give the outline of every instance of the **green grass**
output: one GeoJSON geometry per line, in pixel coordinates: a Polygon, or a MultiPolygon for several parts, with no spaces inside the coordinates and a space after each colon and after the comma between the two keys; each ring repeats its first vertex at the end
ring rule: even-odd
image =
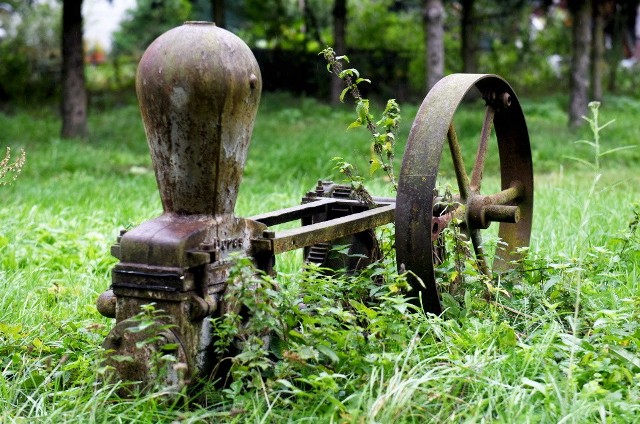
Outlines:
{"type": "MultiPolygon", "coordinates": [[[[28,160],[17,182],[0,190],[0,422],[337,422],[633,422],[638,420],[640,389],[640,287],[640,238],[634,225],[640,212],[640,147],[603,157],[598,173],[566,158],[571,155],[592,161],[592,151],[572,141],[592,138],[586,127],[575,134],[566,128],[565,98],[521,99],[531,135],[535,173],[534,226],[530,251],[522,270],[491,282],[497,291],[492,302],[483,301],[484,284],[468,269],[468,297],[461,301],[457,319],[439,318],[416,312],[398,291],[402,286],[391,259],[372,271],[385,275],[384,284],[373,284],[369,277],[331,278],[300,269],[299,255],[291,254],[279,262],[278,291],[265,304],[271,314],[299,324],[294,328],[262,323],[287,340],[274,344],[271,357],[256,353],[256,362],[269,365],[263,373],[257,368],[238,369],[239,380],[224,391],[205,385],[199,404],[172,405],[154,393],[131,399],[118,399],[114,386],[101,383],[100,344],[114,323],[98,314],[94,305],[98,295],[108,287],[114,259],[108,253],[120,229],[134,226],[162,212],[138,109],[132,105],[91,114],[91,137],[85,142],[60,140],[55,110],[18,110],[12,116],[0,115],[0,147],[25,148],[28,160]],[[310,307],[305,312],[296,307],[300,298],[310,307]]],[[[248,216],[296,204],[318,179],[337,178],[330,158],[340,155],[366,171],[370,151],[366,131],[345,129],[353,119],[351,106],[332,108],[309,99],[272,94],[263,96],[236,210],[237,216],[248,216]]],[[[606,98],[602,105],[600,121],[617,120],[601,134],[603,149],[640,142],[640,101],[628,98],[606,98]]],[[[472,104],[455,119],[467,160],[470,164],[481,125],[481,108],[472,104]]],[[[403,120],[398,149],[400,153],[418,105],[402,105],[403,120]]],[[[389,186],[378,176],[368,184],[375,194],[390,194],[389,186]]],[[[488,184],[495,183],[496,159],[490,157],[486,172],[488,184]]]]}

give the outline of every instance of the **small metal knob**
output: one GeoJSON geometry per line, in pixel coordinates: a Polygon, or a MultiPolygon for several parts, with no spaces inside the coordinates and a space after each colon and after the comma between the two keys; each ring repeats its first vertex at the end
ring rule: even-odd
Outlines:
{"type": "Polygon", "coordinates": [[[98,298],[96,304],[97,309],[100,314],[108,318],[116,318],[116,297],[113,291],[110,289],[101,294],[98,298]]]}

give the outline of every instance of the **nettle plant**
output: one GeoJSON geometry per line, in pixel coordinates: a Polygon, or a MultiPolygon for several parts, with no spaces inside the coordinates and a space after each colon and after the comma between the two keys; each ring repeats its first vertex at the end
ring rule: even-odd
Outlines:
{"type": "MultiPolygon", "coordinates": [[[[394,153],[399,125],[401,119],[400,108],[395,99],[389,99],[380,119],[376,121],[370,107],[370,101],[362,97],[358,86],[362,83],[370,83],[370,79],[362,78],[358,70],[354,68],[344,69],[343,62],[348,64],[349,60],[346,55],[336,56],[335,52],[330,46],[320,52],[327,62],[327,70],[345,82],[345,86],[340,95],[340,101],[344,102],[346,95],[351,94],[356,104],[356,120],[349,125],[348,129],[364,127],[371,133],[371,149],[373,153],[371,158],[369,171],[371,175],[380,170],[385,172],[394,190],[398,189],[394,171],[394,153]]],[[[373,207],[373,201],[364,186],[365,179],[356,171],[353,165],[339,156],[333,159],[337,164],[336,168],[343,174],[351,184],[358,199],[373,207]]]]}
{"type": "Polygon", "coordinates": [[[570,156],[568,158],[582,164],[591,169],[597,172],[600,170],[602,157],[624,150],[636,147],[632,145],[621,146],[608,149],[603,151],[601,143],[601,134],[602,130],[615,122],[615,119],[610,120],[603,124],[600,124],[599,115],[600,102],[596,101],[592,101],[588,105],[591,112],[591,117],[582,116],[582,119],[588,122],[594,140],[581,140],[575,141],[575,144],[580,144],[585,145],[591,148],[593,157],[591,161],[576,157],[570,156]]]}
{"type": "MultiPolygon", "coordinates": [[[[384,171],[394,191],[397,191],[397,183],[394,173],[395,146],[401,118],[400,107],[394,98],[388,100],[379,120],[376,120],[371,111],[369,100],[362,97],[358,85],[372,82],[368,79],[362,77],[356,68],[345,68],[344,64],[349,64],[349,58],[344,55],[338,56],[330,46],[320,52],[327,63],[327,70],[342,80],[345,86],[340,95],[340,101],[344,102],[346,96],[350,93],[355,102],[356,120],[349,125],[348,129],[364,127],[371,133],[371,155],[369,172],[370,176],[379,171],[384,171]]],[[[447,307],[447,316],[458,317],[463,315],[470,305],[470,291],[484,291],[486,299],[496,290],[479,270],[476,262],[470,252],[470,241],[461,233],[458,225],[453,225],[444,231],[433,250],[438,257],[439,266],[436,271],[443,302],[447,307]]],[[[333,159],[337,164],[336,168],[343,174],[350,183],[358,200],[370,206],[376,206],[364,186],[365,178],[358,174],[353,165],[342,158],[338,157],[333,159]]],[[[443,191],[451,196],[448,186],[443,191]]]]}
{"type": "Polygon", "coordinates": [[[224,361],[230,361],[230,379],[223,390],[210,392],[211,402],[220,397],[239,405],[250,402],[254,392],[270,393],[284,399],[300,396],[321,395],[330,401],[327,406],[340,403],[339,398],[362,389],[368,383],[351,377],[358,374],[367,374],[377,364],[384,352],[404,351],[406,341],[413,336],[406,324],[418,310],[402,293],[409,289],[405,276],[397,274],[392,258],[386,257],[358,273],[338,276],[311,263],[299,272],[280,276],[281,284],[254,267],[250,258],[236,257],[231,268],[225,298],[230,312],[212,320],[215,348],[218,354],[228,355],[224,361]]]}

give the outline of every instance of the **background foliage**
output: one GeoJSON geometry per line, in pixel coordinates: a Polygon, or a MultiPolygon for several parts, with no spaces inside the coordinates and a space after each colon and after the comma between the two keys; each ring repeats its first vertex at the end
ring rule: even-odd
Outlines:
{"type": "MultiPolygon", "coordinates": [[[[548,14],[540,16],[539,3],[515,0],[504,3],[493,0],[475,0],[476,43],[479,62],[477,71],[505,75],[519,93],[546,94],[568,90],[568,71],[571,50],[570,21],[565,10],[551,8],[548,14]],[[541,32],[531,27],[534,16],[544,18],[546,27],[541,32]]],[[[318,0],[297,1],[293,0],[245,0],[225,3],[227,27],[242,37],[255,51],[265,76],[265,87],[269,90],[285,90],[328,98],[328,83],[323,68],[317,65],[316,56],[321,49],[334,43],[332,29],[332,3],[318,0]]],[[[425,55],[421,2],[416,0],[396,1],[348,0],[346,52],[337,52],[359,58],[360,69],[378,83],[377,96],[419,101],[423,96],[425,83],[425,55]]],[[[4,66],[0,68],[0,102],[21,101],[52,99],[57,95],[60,59],[59,39],[60,29],[60,8],[57,2],[21,2],[12,0],[15,19],[2,21],[2,26],[9,29],[7,37],[0,38],[0,58],[4,66]]],[[[160,33],[187,20],[211,20],[211,3],[207,1],[172,0],[167,2],[139,0],[115,34],[113,50],[103,65],[87,67],[89,89],[94,93],[131,88],[136,61],[146,46],[160,33]]],[[[461,45],[461,10],[457,2],[446,2],[445,37],[446,73],[462,72],[461,45]]],[[[635,68],[619,67],[618,45],[607,51],[606,84],[620,93],[638,95],[639,74],[635,68]]]]}
{"type": "Polygon", "coordinates": [[[42,100],[57,95],[59,90],[57,85],[60,62],[60,27],[61,17],[60,8],[54,3],[39,3],[32,6],[23,1],[14,1],[12,8],[21,19],[11,19],[7,17],[1,21],[2,27],[6,32],[6,36],[0,39],[0,103],[11,100],[23,103],[28,103],[42,100]]]}
{"type": "Polygon", "coordinates": [[[128,11],[119,28],[113,35],[113,53],[117,56],[125,55],[137,60],[153,40],[170,29],[180,25],[191,17],[191,3],[187,0],[169,0],[161,2],[157,0],[137,0],[136,7],[128,11]]]}

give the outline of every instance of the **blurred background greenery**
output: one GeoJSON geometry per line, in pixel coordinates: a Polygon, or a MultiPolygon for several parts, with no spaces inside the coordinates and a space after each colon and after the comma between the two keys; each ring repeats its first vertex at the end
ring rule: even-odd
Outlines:
{"type": "MultiPolygon", "coordinates": [[[[265,90],[294,92],[328,101],[330,80],[317,53],[327,45],[335,46],[338,54],[347,54],[363,73],[376,82],[375,96],[418,101],[426,94],[427,86],[426,15],[433,2],[420,0],[234,0],[136,0],[124,14],[108,45],[85,39],[83,50],[85,79],[91,106],[103,104],[105,94],[120,94],[125,97],[131,93],[137,61],[150,42],[163,32],[188,20],[212,20],[240,36],[254,51],[263,72],[265,90]],[[342,21],[344,35],[336,34],[336,27],[342,21]]],[[[439,1],[443,9],[442,38],[444,57],[444,74],[463,72],[495,73],[507,78],[519,94],[538,96],[569,92],[570,70],[575,41],[571,31],[577,24],[571,2],[508,0],[467,0],[463,1],[439,1]]],[[[59,101],[62,88],[63,36],[62,9],[84,4],[100,2],[120,8],[122,0],[2,0],[0,10],[0,108],[6,110],[16,105],[59,101]]],[[[605,94],[640,95],[634,30],[638,0],[593,1],[591,27],[592,63],[601,67],[600,73],[584,75],[587,80],[598,78],[605,94]],[[598,57],[596,28],[600,28],[604,48],[598,57]]],[[[85,27],[100,19],[85,20],[85,27]]],[[[592,99],[602,95],[593,92],[592,99]]]]}

